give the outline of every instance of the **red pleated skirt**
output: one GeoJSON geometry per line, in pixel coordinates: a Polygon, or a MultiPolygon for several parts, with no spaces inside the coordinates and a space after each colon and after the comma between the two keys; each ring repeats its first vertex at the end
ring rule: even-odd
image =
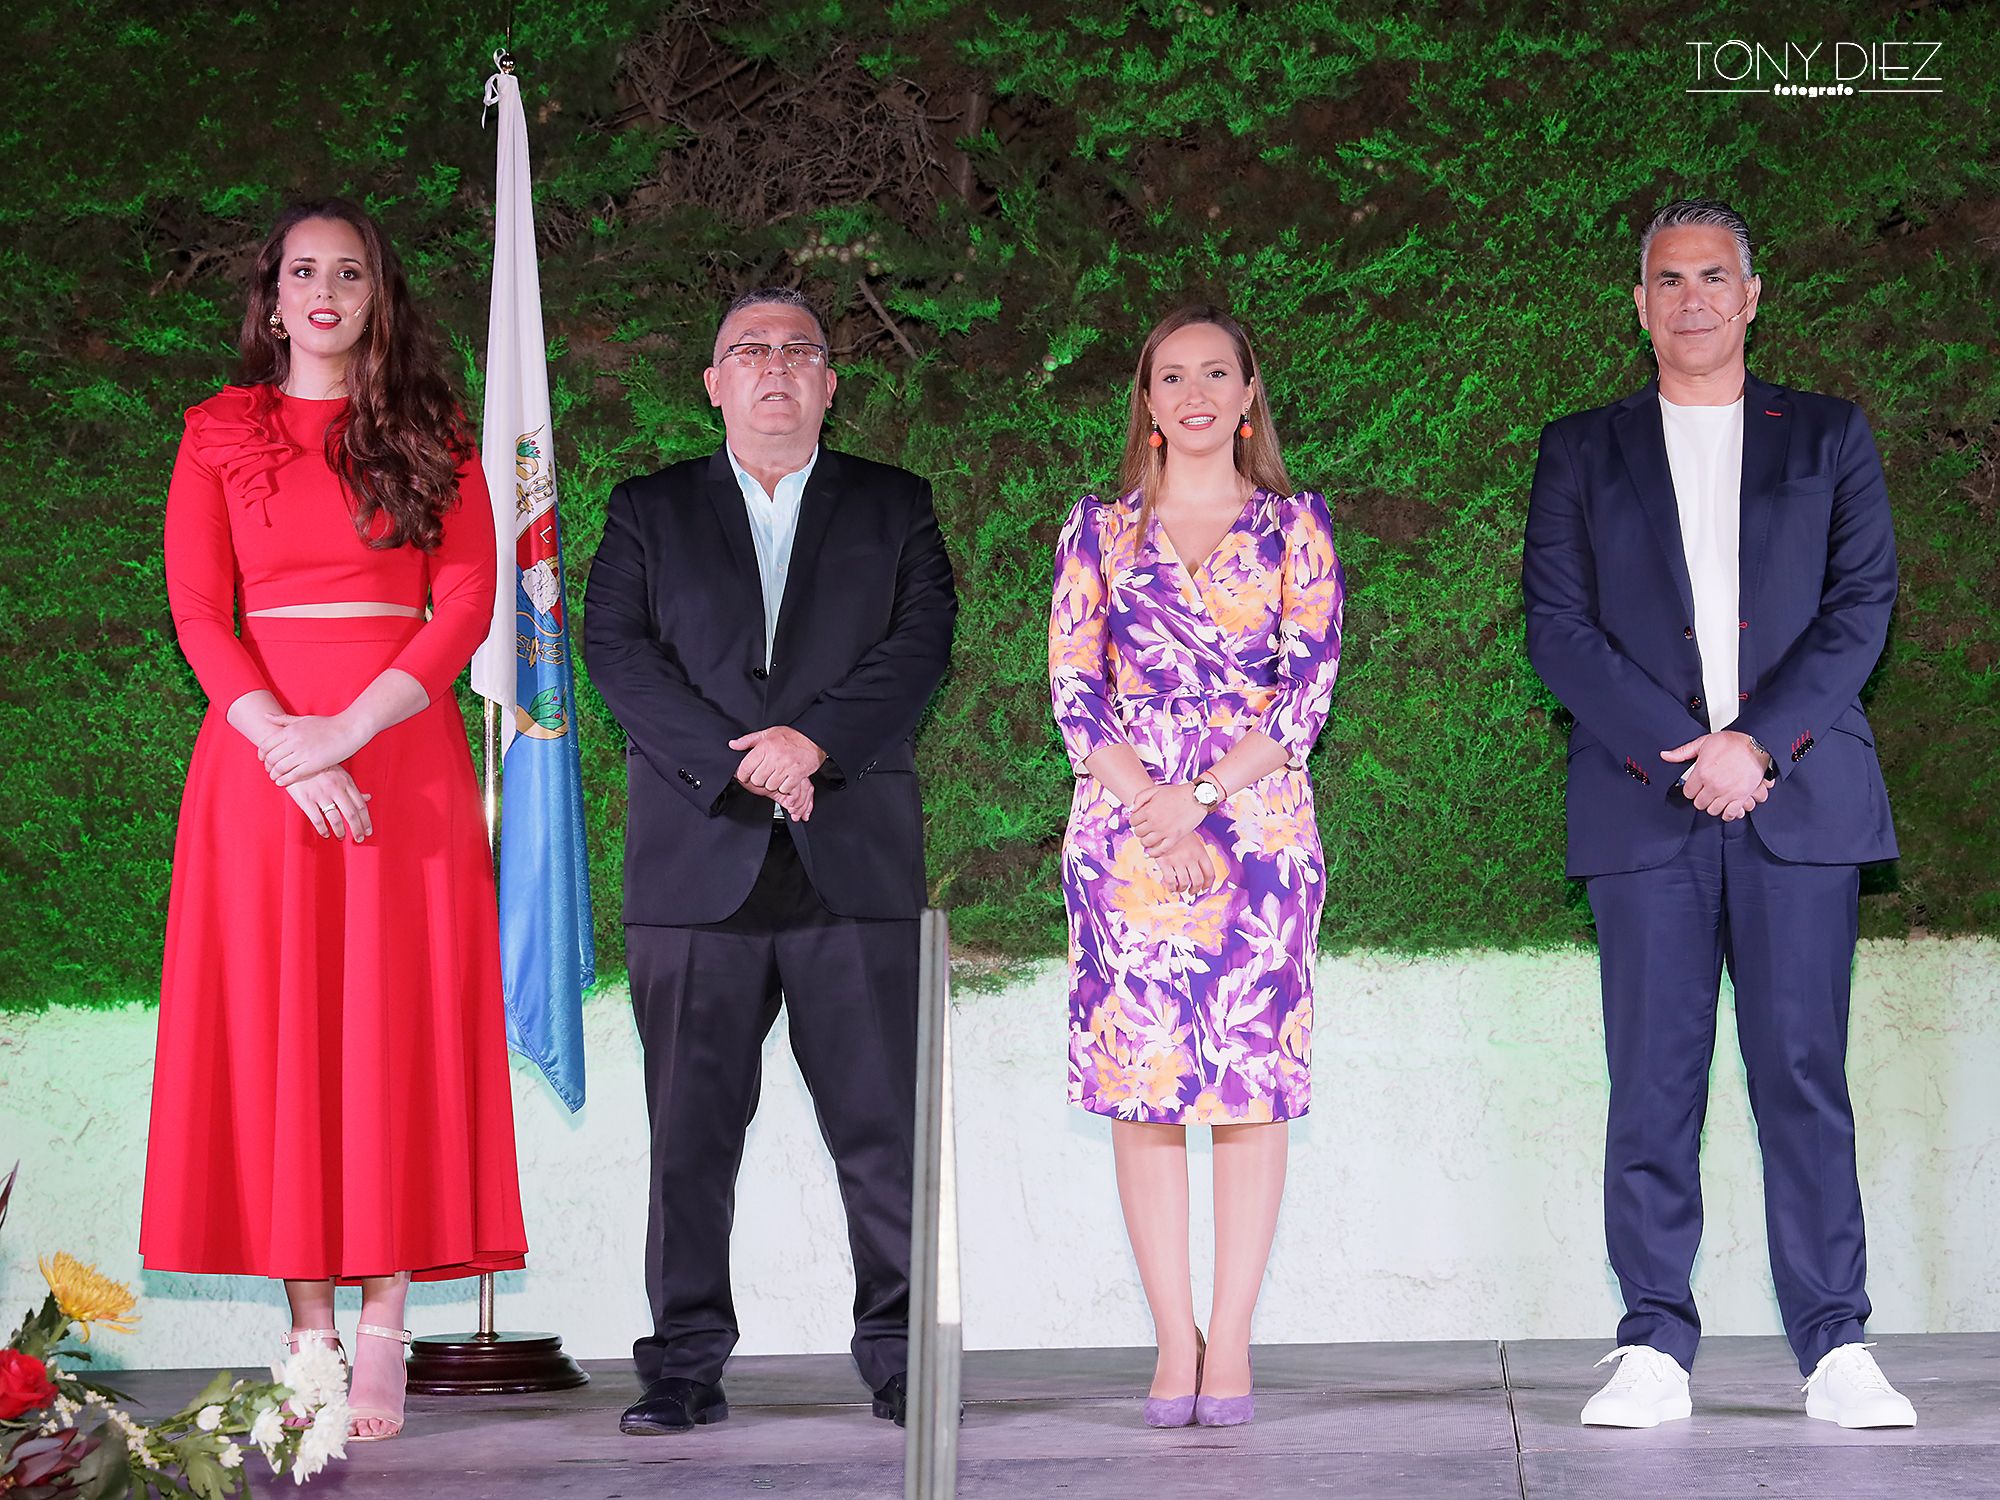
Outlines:
{"type": "MultiPolygon", "coordinates": [[[[453,698],[441,697],[412,718],[381,733],[347,763],[359,789],[370,794],[374,833],[363,845],[319,835],[288,794],[272,785],[253,747],[211,705],[192,754],[176,839],[166,938],[140,1249],[150,1270],[349,1280],[407,1270],[424,1280],[521,1267],[526,1247],[518,1185],[492,868],[463,721],[453,698]]],[[[290,712],[335,714],[387,666],[420,624],[412,618],[252,618],[243,641],[290,712]]]]}

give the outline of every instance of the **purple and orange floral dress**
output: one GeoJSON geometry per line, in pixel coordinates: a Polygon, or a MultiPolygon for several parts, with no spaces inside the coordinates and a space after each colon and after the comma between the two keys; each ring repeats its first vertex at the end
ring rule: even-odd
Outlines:
{"type": "Polygon", "coordinates": [[[1259,488],[1202,567],[1186,568],[1157,519],[1139,536],[1139,496],[1081,499],[1068,518],[1058,543],[1050,627],[1050,676],[1055,719],[1077,777],[1061,861],[1072,977],[1068,1096],[1089,1111],[1141,1123],[1228,1124],[1293,1119],[1309,1109],[1313,971],[1326,877],[1306,759],[1329,711],[1338,664],[1345,587],[1325,499],[1312,491],[1286,497],[1259,488]],[[1122,806],[1084,767],[1087,756],[1109,744],[1130,744],[1157,780],[1191,781],[1252,730],[1262,730],[1291,753],[1288,764],[1225,800],[1198,825],[1216,877],[1205,894],[1179,894],[1165,887],[1122,806]]]}

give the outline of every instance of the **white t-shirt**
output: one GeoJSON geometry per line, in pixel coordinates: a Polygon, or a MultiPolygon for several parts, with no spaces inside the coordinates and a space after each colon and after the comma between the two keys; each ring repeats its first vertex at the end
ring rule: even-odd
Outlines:
{"type": "Polygon", "coordinates": [[[1741,398],[1726,406],[1679,406],[1662,397],[1659,402],[1694,607],[1693,627],[1700,655],[1706,718],[1712,732],[1731,724],[1739,711],[1739,542],[1744,404],[1741,398]]]}

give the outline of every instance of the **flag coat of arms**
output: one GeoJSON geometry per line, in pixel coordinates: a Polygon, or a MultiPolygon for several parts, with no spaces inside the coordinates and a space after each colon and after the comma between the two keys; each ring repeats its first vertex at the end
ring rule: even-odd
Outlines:
{"type": "Polygon", "coordinates": [[[504,67],[487,83],[486,104],[497,107],[498,131],[494,253],[482,431],[482,460],[494,504],[499,574],[493,625],[472,663],[473,689],[498,707],[502,739],[501,813],[498,833],[500,926],[509,1044],[534,1064],[573,1112],[584,1104],[583,991],[594,981],[594,953],[571,657],[561,561],[553,435],[534,235],[527,133],[518,80],[504,67]]]}

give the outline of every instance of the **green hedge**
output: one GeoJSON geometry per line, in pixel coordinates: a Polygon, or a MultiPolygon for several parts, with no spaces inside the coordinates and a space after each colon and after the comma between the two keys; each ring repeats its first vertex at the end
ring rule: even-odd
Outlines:
{"type": "MultiPolygon", "coordinates": [[[[1766,378],[1859,399],[1876,425],[1897,510],[1904,590],[1871,703],[1904,847],[1899,868],[1870,877],[1863,918],[1870,934],[2000,929],[1989,740],[1996,710],[1996,283],[2000,46],[1979,8],[1764,12],[1753,39],[1940,39],[1943,95],[1817,100],[1687,95],[1689,40],[1751,34],[1739,14],[1573,5],[1226,4],[821,0],[786,7],[573,1],[513,7],[535,162],[571,590],[579,596],[611,484],[719,442],[699,381],[718,304],[748,283],[796,279],[833,310],[842,379],[830,440],[933,476],[964,597],[955,669],[922,734],[934,890],[968,952],[1009,958],[1061,951],[1056,863],[1068,778],[1047,718],[1043,640],[1050,543],[1070,500],[1111,471],[1135,342],[1158,313],[1193,297],[1230,304],[1258,335],[1293,475],[1331,494],[1353,592],[1337,711],[1314,759],[1329,866],[1328,947],[1531,947],[1588,936],[1579,892],[1560,877],[1560,715],[1523,660],[1516,570],[1535,433],[1549,416],[1618,397],[1650,369],[1629,302],[1635,226],[1666,197],[1713,192],[1743,208],[1762,240],[1766,292],[1751,359],[1766,378]]],[[[267,0],[144,21],[123,5],[15,5],[9,110],[0,123],[0,414],[5,423],[6,740],[0,742],[8,1004],[140,998],[155,982],[176,801],[202,700],[171,639],[158,548],[163,493],[183,408],[225,380],[245,258],[286,195],[346,190],[381,212],[476,385],[489,251],[492,136],[480,134],[478,93],[497,36],[439,0],[358,8],[342,30],[267,0]]],[[[620,736],[586,685],[582,729],[602,962],[619,967],[620,736]]]]}

